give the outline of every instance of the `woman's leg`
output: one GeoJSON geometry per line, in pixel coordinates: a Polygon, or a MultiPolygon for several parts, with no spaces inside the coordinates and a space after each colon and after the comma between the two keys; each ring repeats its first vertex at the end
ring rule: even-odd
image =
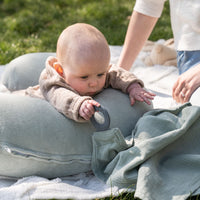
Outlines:
{"type": "Polygon", "coordinates": [[[200,50],[196,51],[177,51],[177,62],[179,73],[180,74],[184,73],[186,71],[192,67],[193,67],[198,64],[200,63],[200,50]]]}

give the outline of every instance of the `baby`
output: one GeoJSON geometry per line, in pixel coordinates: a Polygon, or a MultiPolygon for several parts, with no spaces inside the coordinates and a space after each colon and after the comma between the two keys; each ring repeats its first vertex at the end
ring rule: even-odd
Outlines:
{"type": "Polygon", "coordinates": [[[40,89],[44,98],[52,104],[57,110],[73,120],[81,122],[89,120],[95,111],[94,106],[100,106],[100,104],[92,98],[98,93],[100,93],[105,88],[111,87],[117,89],[119,89],[125,93],[129,93],[131,105],[133,105],[135,101],[143,101],[150,104],[155,95],[143,89],[143,82],[137,78],[130,72],[109,64],[110,62],[110,52],[108,44],[102,33],[94,27],[90,25],[82,23],[77,23],[66,28],[59,37],[57,44],[56,58],[54,57],[49,57],[46,62],[46,67],[41,74],[39,81],[40,89]]]}

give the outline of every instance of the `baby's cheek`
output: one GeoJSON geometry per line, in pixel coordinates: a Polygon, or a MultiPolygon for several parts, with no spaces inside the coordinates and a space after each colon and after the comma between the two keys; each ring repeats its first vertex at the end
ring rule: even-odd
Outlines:
{"type": "Polygon", "coordinates": [[[77,85],[76,84],[76,88],[74,88],[79,94],[83,96],[88,92],[88,88],[87,84],[81,83],[77,85]]]}
{"type": "Polygon", "coordinates": [[[106,84],[106,78],[104,77],[101,81],[101,88],[103,89],[106,84]]]}

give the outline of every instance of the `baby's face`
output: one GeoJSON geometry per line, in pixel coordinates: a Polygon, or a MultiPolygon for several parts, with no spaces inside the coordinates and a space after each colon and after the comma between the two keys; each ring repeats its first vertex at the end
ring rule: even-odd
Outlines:
{"type": "Polygon", "coordinates": [[[83,63],[74,64],[71,66],[64,67],[64,78],[66,82],[82,96],[93,96],[102,90],[105,84],[106,76],[107,73],[109,69],[109,63],[101,62],[86,62],[88,63],[81,62],[83,63]]]}

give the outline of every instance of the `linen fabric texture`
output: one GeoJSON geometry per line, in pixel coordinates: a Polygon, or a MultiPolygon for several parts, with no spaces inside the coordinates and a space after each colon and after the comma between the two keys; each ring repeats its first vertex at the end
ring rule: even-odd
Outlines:
{"type": "Polygon", "coordinates": [[[144,114],[138,121],[130,137],[125,138],[120,130],[117,128],[107,131],[94,133],[93,138],[93,149],[92,168],[96,176],[98,177],[109,185],[125,189],[135,188],[135,196],[143,200],[153,200],[157,199],[168,200],[182,200],[187,198],[198,190],[200,185],[200,147],[199,143],[200,139],[200,106],[191,106],[189,103],[173,109],[155,109],[144,114]]]}

